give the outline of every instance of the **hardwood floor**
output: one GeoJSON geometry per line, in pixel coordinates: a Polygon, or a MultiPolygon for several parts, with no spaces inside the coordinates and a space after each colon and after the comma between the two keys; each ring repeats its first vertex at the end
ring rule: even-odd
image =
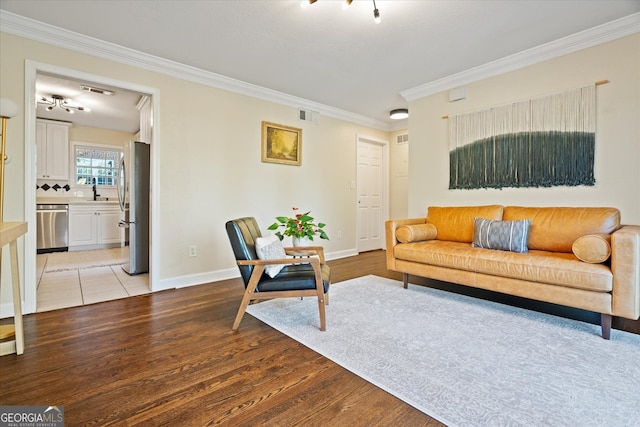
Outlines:
{"type": "MultiPolygon", "coordinates": [[[[244,289],[239,278],[204,285],[24,316],[26,351],[22,356],[11,355],[0,357],[0,405],[64,405],[66,425],[178,425],[182,426],[227,425],[272,425],[276,426],[313,425],[440,426],[438,422],[252,317],[245,314],[237,334],[230,329],[244,289]]],[[[386,271],[384,251],[375,251],[331,262],[333,283],[368,274],[374,274],[401,280],[401,275],[386,271]]],[[[625,329],[640,334],[639,322],[621,322],[625,329]]],[[[432,286],[447,286],[429,281],[432,286]]]]}

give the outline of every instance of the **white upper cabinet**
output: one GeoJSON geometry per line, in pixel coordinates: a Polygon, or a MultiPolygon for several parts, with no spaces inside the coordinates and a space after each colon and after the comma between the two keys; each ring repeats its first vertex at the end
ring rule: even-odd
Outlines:
{"type": "Polygon", "coordinates": [[[37,165],[37,179],[69,180],[69,131],[70,123],[60,123],[38,119],[36,122],[37,165]]]}

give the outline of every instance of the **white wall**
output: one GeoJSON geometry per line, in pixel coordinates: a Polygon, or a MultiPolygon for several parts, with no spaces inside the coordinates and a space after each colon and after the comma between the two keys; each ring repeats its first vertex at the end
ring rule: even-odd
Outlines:
{"type": "MultiPolygon", "coordinates": [[[[320,115],[318,124],[297,121],[297,109],[237,94],[11,35],[2,32],[0,47],[2,53],[0,91],[2,96],[11,98],[21,106],[21,113],[8,122],[8,152],[13,156],[6,172],[6,196],[5,221],[20,221],[25,219],[25,143],[34,145],[34,141],[25,141],[25,64],[27,60],[157,89],[160,94],[159,122],[155,124],[156,145],[152,148],[159,151],[159,188],[152,189],[153,195],[159,202],[159,223],[155,224],[158,239],[151,244],[159,251],[159,269],[154,274],[163,287],[179,286],[201,282],[216,277],[215,272],[238,274],[224,228],[226,220],[242,216],[255,216],[263,229],[272,223],[276,215],[289,215],[292,205],[311,211],[317,219],[328,224],[325,229],[332,240],[323,242],[327,252],[336,256],[353,253],[356,247],[355,226],[356,198],[350,184],[356,177],[355,143],[357,134],[388,141],[387,132],[320,115]],[[302,167],[261,163],[261,124],[263,120],[303,128],[302,167]],[[198,246],[198,257],[188,257],[188,245],[198,246]],[[337,231],[342,231],[342,239],[337,238],[337,231]]],[[[36,228],[30,224],[31,234],[36,228]]]]}
{"type": "Polygon", "coordinates": [[[410,102],[409,187],[409,216],[425,216],[428,205],[460,205],[493,204],[535,206],[611,206],[620,209],[623,223],[640,224],[640,33],[624,38],[471,84],[467,85],[467,99],[450,104],[447,91],[410,102]],[[596,185],[592,187],[554,187],[550,188],[454,190],[448,190],[449,167],[448,136],[448,122],[443,116],[479,110],[515,101],[563,91],[596,82],[605,79],[611,82],[597,87],[597,121],[595,171],[596,185]]]}

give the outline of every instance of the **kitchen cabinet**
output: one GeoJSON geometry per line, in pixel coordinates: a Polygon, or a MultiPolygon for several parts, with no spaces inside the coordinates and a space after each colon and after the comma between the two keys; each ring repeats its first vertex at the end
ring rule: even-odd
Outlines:
{"type": "Polygon", "coordinates": [[[37,165],[37,179],[44,179],[65,180],[69,180],[69,128],[72,124],[39,119],[36,122],[37,165]]]}
{"type": "Polygon", "coordinates": [[[95,202],[88,202],[84,204],[70,204],[69,209],[69,251],[121,246],[122,238],[122,229],[117,225],[122,218],[122,213],[118,205],[95,202]]]}

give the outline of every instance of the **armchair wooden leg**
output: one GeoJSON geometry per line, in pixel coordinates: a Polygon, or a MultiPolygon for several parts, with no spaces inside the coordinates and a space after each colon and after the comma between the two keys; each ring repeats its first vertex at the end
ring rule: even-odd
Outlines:
{"type": "Polygon", "coordinates": [[[245,292],[245,294],[242,300],[233,325],[232,328],[233,331],[237,331],[238,328],[244,314],[246,310],[251,299],[251,295],[249,292],[245,292]]]}
{"type": "Polygon", "coordinates": [[[325,304],[324,297],[319,297],[318,300],[319,311],[320,319],[320,330],[322,331],[326,331],[326,321],[325,308],[325,304]]]}
{"type": "Polygon", "coordinates": [[[232,329],[233,331],[237,331],[237,330],[248,305],[251,300],[257,286],[260,278],[264,270],[264,266],[256,266],[253,271],[246,289],[234,322],[232,329]]]}

